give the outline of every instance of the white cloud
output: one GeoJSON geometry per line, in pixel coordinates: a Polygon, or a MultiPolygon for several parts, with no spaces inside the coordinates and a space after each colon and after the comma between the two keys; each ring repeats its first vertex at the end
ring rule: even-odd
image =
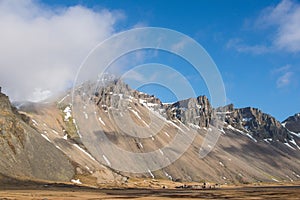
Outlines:
{"type": "Polygon", "coordinates": [[[145,22],[140,22],[136,23],[133,27],[134,28],[141,28],[146,27],[149,25],[145,22]]]}
{"type": "Polygon", "coordinates": [[[284,66],[283,66],[271,71],[271,74],[277,76],[276,84],[277,88],[283,88],[290,85],[293,81],[293,79],[294,73],[290,65],[286,65],[284,66]]]}
{"type": "Polygon", "coordinates": [[[185,38],[182,39],[182,40],[177,43],[173,44],[171,48],[171,49],[173,52],[177,52],[178,53],[186,48],[186,45],[191,41],[189,41],[185,38]]]}
{"type": "Polygon", "coordinates": [[[122,13],[105,10],[97,11],[84,7],[79,6],[55,8],[51,8],[32,0],[2,0],[0,3],[0,25],[1,29],[0,36],[0,84],[5,92],[15,100],[37,100],[64,89],[72,82],[79,66],[82,61],[91,49],[100,42],[112,35],[115,31],[116,22],[122,18],[122,13]]]}
{"type": "Polygon", "coordinates": [[[264,44],[258,44],[250,45],[245,42],[239,38],[230,39],[227,44],[227,48],[231,48],[237,51],[242,53],[261,54],[273,52],[278,51],[283,51],[295,53],[300,52],[300,3],[293,1],[287,0],[283,0],[275,6],[268,7],[261,11],[260,15],[254,19],[254,23],[250,23],[254,28],[255,31],[259,30],[265,32],[264,44]]]}
{"type": "Polygon", "coordinates": [[[261,54],[263,54],[270,51],[270,48],[266,46],[262,45],[253,45],[253,46],[243,43],[241,39],[235,38],[236,39],[231,39],[227,42],[226,47],[228,48],[232,48],[241,53],[261,54]]]}
{"type": "Polygon", "coordinates": [[[293,74],[292,72],[286,72],[278,78],[276,83],[278,88],[281,88],[287,86],[291,83],[291,79],[293,74]]]}
{"type": "Polygon", "coordinates": [[[285,65],[272,71],[273,74],[276,74],[285,72],[291,69],[291,66],[289,65],[285,65]]]}
{"type": "Polygon", "coordinates": [[[123,80],[125,77],[125,81],[131,80],[130,81],[142,82],[143,80],[147,80],[146,79],[144,74],[139,72],[135,70],[130,70],[129,72],[123,75],[123,80]]]}
{"type": "Polygon", "coordinates": [[[258,20],[264,25],[269,26],[275,26],[276,31],[275,36],[273,41],[273,45],[278,49],[282,49],[291,52],[299,52],[300,50],[300,4],[296,2],[288,0],[283,0],[277,5],[273,7],[269,7],[263,11],[261,16],[258,20]]]}
{"type": "Polygon", "coordinates": [[[47,90],[43,90],[40,88],[35,88],[34,92],[33,93],[28,99],[29,101],[38,102],[43,100],[51,96],[52,95],[51,91],[47,90]]]}

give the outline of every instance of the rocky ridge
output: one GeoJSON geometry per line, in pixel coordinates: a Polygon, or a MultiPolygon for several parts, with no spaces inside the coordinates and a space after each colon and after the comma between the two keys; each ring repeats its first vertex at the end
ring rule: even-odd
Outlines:
{"type": "Polygon", "coordinates": [[[256,108],[252,108],[250,107],[235,109],[232,104],[225,107],[225,113],[226,114],[225,121],[228,127],[233,127],[241,131],[248,133],[257,140],[269,139],[272,140],[278,140],[282,142],[285,142],[292,139],[291,135],[285,127],[281,125],[281,123],[275,119],[275,118],[268,114],[264,113],[260,110],[256,108]]]}
{"type": "Polygon", "coordinates": [[[39,134],[43,134],[48,138],[48,142],[58,149],[72,161],[74,169],[77,182],[97,181],[92,184],[116,181],[123,184],[129,178],[151,178],[168,179],[174,181],[191,181],[208,180],[223,183],[266,181],[286,181],[297,180],[300,173],[299,169],[300,151],[298,138],[271,116],[255,108],[245,108],[237,109],[230,105],[220,108],[212,108],[208,99],[204,96],[184,100],[171,104],[164,104],[153,95],[146,94],[132,89],[122,81],[114,80],[108,82],[104,85],[98,86],[91,83],[86,83],[76,88],[74,95],[75,103],[71,98],[71,92],[54,102],[46,105],[29,105],[19,108],[30,118],[29,123],[39,134]],[[110,145],[116,145],[120,148],[137,153],[145,153],[155,151],[168,158],[167,152],[161,149],[170,143],[178,135],[184,143],[189,142],[188,136],[194,135],[194,139],[189,147],[180,158],[167,167],[154,171],[149,170],[144,173],[127,173],[113,169],[114,164],[122,163],[128,170],[137,166],[143,167],[149,163],[156,163],[159,157],[151,157],[144,163],[133,157],[122,156],[110,149],[110,145]],[[220,135],[218,142],[208,156],[203,159],[199,159],[199,149],[207,135],[211,135],[216,130],[220,135]],[[110,141],[103,141],[97,132],[90,132],[93,128],[98,129],[100,126],[110,141]],[[222,127],[215,126],[215,122],[220,116],[224,118],[222,127]],[[109,150],[105,151],[90,149],[97,144],[101,148],[107,146],[109,150]],[[142,138],[135,137],[139,132],[150,136],[142,138]],[[158,128],[156,134],[152,133],[151,128],[158,128]],[[87,103],[97,106],[91,110],[87,103]],[[82,141],[84,133],[87,138],[88,142],[82,141]],[[78,110],[73,106],[79,102],[78,110]],[[139,126],[132,126],[129,122],[137,124],[139,126]],[[128,135],[124,129],[128,130],[132,135],[128,135]],[[98,125],[93,127],[96,120],[98,125]],[[115,123],[117,118],[120,124],[115,123]],[[73,114],[77,112],[77,118],[73,114]],[[159,124],[164,124],[160,128],[159,124]]]}
{"type": "MultiPolygon", "coordinates": [[[[93,88],[90,84],[90,89],[82,88],[78,91],[78,95],[82,95],[84,90],[86,93],[82,96],[86,96],[91,100],[95,102],[101,114],[101,122],[104,129],[109,133],[109,137],[116,141],[115,144],[121,144],[126,141],[130,144],[130,138],[124,138],[123,134],[117,133],[123,130],[116,129],[108,125],[108,121],[112,122],[110,117],[114,110],[119,114],[126,110],[133,114],[131,117],[137,124],[147,127],[149,122],[146,112],[148,110],[157,114],[169,124],[157,134],[157,138],[166,133],[170,137],[176,133],[173,131],[186,132],[191,132],[192,130],[198,132],[200,138],[214,130],[220,131],[222,135],[227,135],[221,137],[220,141],[224,140],[228,143],[234,142],[233,146],[237,145],[236,142],[243,138],[251,146],[243,147],[249,151],[256,146],[256,148],[261,149],[257,154],[263,154],[263,152],[271,152],[277,150],[290,152],[294,157],[300,149],[298,145],[298,138],[294,138],[292,134],[278,121],[273,117],[255,108],[234,108],[232,104],[221,108],[212,108],[207,97],[203,96],[179,101],[172,104],[164,104],[155,96],[146,94],[129,88],[123,81],[115,80],[110,82],[104,87],[93,88]],[[224,116],[223,127],[215,127],[215,121],[224,116]]],[[[196,178],[195,173],[193,168],[189,168],[186,162],[179,161],[174,164],[177,167],[185,165],[187,169],[180,172],[169,172],[175,170],[172,166],[167,173],[174,181],[176,176],[183,180],[194,179],[196,178]],[[186,174],[194,174],[188,176],[186,174]]],[[[151,136],[153,143],[147,139],[133,139],[137,152],[152,151],[158,143],[156,137],[151,136]]],[[[263,163],[268,162],[270,158],[267,158],[262,155],[263,160],[257,161],[255,156],[246,160],[253,160],[254,163],[259,162],[263,163]]],[[[160,175],[167,172],[163,170],[162,172],[151,173],[150,177],[165,177],[160,175]]],[[[218,146],[223,150],[227,148],[229,152],[235,154],[236,150],[231,152],[230,147],[218,146]]],[[[128,128],[133,132],[139,132],[142,130],[132,127],[128,128]]],[[[134,146],[127,147],[124,144],[122,147],[132,150],[134,146]]],[[[133,160],[127,162],[134,163],[137,161],[133,160]]],[[[123,123],[127,124],[125,117],[123,123]]],[[[260,165],[259,168],[265,168],[260,165]]],[[[136,176],[131,174],[128,176],[136,176]]],[[[235,168],[239,166],[232,166],[235,168]]]]}
{"type": "Polygon", "coordinates": [[[196,98],[191,98],[179,101],[172,104],[164,104],[157,98],[153,95],[147,94],[130,89],[128,85],[119,80],[113,80],[115,81],[108,82],[106,86],[95,89],[95,99],[97,105],[101,105],[104,110],[110,107],[125,107],[119,103],[123,102],[119,100],[122,98],[127,99],[131,98],[139,99],[139,103],[148,107],[157,112],[168,120],[175,121],[177,120],[183,123],[184,125],[196,128],[209,128],[210,125],[214,125],[215,120],[221,116],[224,121],[224,128],[230,129],[235,129],[251,136],[256,140],[271,140],[285,142],[292,140],[291,134],[287,128],[294,130],[296,127],[296,132],[300,132],[300,126],[298,122],[300,119],[299,114],[289,118],[285,128],[280,122],[270,115],[265,113],[258,109],[249,107],[243,108],[234,108],[233,104],[218,108],[213,108],[210,103],[208,98],[205,96],[200,96],[196,98]]]}
{"type": "MultiPolygon", "coordinates": [[[[265,113],[258,109],[249,107],[243,108],[234,108],[233,103],[224,107],[215,109],[210,104],[209,99],[205,96],[200,96],[196,98],[191,98],[179,101],[172,104],[164,104],[157,98],[153,95],[144,94],[135,90],[131,90],[123,81],[116,81],[112,84],[109,84],[109,86],[104,88],[100,88],[97,105],[98,104],[110,106],[111,102],[119,102],[119,97],[111,101],[111,98],[120,96],[111,94],[123,94],[128,97],[139,99],[140,103],[144,103],[148,106],[157,111],[169,120],[178,120],[188,126],[205,127],[207,128],[212,124],[216,114],[221,114],[225,116],[224,125],[226,127],[232,127],[250,134],[257,140],[269,139],[278,140],[282,142],[285,142],[292,139],[292,138],[289,132],[280,122],[270,115],[265,113]]],[[[299,114],[289,118],[286,127],[296,131],[294,132],[300,132],[300,126],[298,122],[300,118],[299,114]]]]}
{"type": "Polygon", "coordinates": [[[298,113],[294,115],[289,117],[285,120],[282,122],[283,126],[285,126],[288,130],[293,132],[296,133],[300,133],[300,113],[298,113]]]}

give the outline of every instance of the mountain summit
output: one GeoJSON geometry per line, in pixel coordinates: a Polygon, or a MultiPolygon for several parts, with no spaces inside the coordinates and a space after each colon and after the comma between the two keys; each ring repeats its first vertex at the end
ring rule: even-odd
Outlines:
{"type": "Polygon", "coordinates": [[[289,117],[285,120],[284,120],[282,124],[290,131],[295,132],[293,133],[298,133],[299,135],[300,131],[300,113],[299,113],[289,117]]]}

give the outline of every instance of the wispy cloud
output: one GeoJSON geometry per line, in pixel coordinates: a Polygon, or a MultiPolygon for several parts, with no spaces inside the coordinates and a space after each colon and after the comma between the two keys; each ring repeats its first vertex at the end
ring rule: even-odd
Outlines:
{"type": "Polygon", "coordinates": [[[231,39],[227,42],[226,47],[230,49],[234,49],[239,52],[242,53],[260,54],[263,54],[270,51],[270,48],[266,46],[262,45],[253,45],[253,46],[245,44],[242,40],[238,38],[233,38],[235,39],[231,39]]]}
{"type": "Polygon", "coordinates": [[[291,69],[291,66],[289,65],[285,65],[276,69],[272,70],[272,74],[276,74],[285,72],[291,69]]]}
{"type": "Polygon", "coordinates": [[[0,38],[0,84],[5,91],[15,100],[38,100],[59,90],[65,89],[74,78],[78,67],[90,50],[97,44],[113,34],[115,30],[116,23],[122,19],[122,13],[106,10],[105,9],[96,11],[79,5],[70,7],[50,8],[33,0],[0,0],[0,25],[1,29],[0,38]]]}
{"type": "Polygon", "coordinates": [[[227,48],[231,48],[237,51],[242,53],[261,54],[273,52],[278,51],[282,51],[295,53],[300,52],[300,3],[295,1],[287,0],[282,0],[281,2],[274,6],[267,7],[261,11],[259,15],[253,20],[247,20],[247,24],[251,24],[251,27],[256,27],[251,30],[260,31],[265,31],[265,44],[260,43],[260,41],[256,44],[250,44],[246,41],[244,41],[240,38],[238,39],[234,38],[229,40],[227,44],[227,48]]]}
{"type": "Polygon", "coordinates": [[[290,65],[287,65],[280,67],[271,71],[271,74],[277,77],[276,80],[276,84],[277,88],[283,88],[289,86],[292,82],[294,77],[294,73],[290,65]]]}
{"type": "Polygon", "coordinates": [[[177,43],[173,44],[171,48],[171,50],[175,52],[179,52],[185,49],[187,44],[189,44],[189,41],[185,38],[182,39],[182,40],[177,43]]]}
{"type": "Polygon", "coordinates": [[[275,35],[273,40],[273,44],[275,48],[285,50],[291,52],[299,52],[300,50],[300,6],[299,2],[292,1],[288,0],[282,0],[279,4],[275,6],[269,7],[262,11],[261,15],[258,19],[258,23],[259,23],[268,27],[274,26],[275,30],[275,35]]]}
{"type": "Polygon", "coordinates": [[[277,79],[276,83],[278,88],[286,87],[286,86],[290,85],[292,76],[293,76],[293,73],[291,72],[285,72],[284,74],[277,79]]]}
{"type": "Polygon", "coordinates": [[[148,23],[143,21],[141,21],[137,23],[132,27],[135,28],[141,28],[149,26],[148,25],[148,23]]]}

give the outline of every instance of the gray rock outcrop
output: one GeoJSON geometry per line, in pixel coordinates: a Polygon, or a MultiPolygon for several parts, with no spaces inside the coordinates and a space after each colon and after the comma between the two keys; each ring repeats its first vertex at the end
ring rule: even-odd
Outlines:
{"type": "Polygon", "coordinates": [[[257,139],[264,139],[271,138],[274,140],[278,140],[282,142],[286,142],[286,141],[291,139],[289,132],[282,126],[280,122],[270,115],[262,112],[262,111],[256,108],[246,107],[247,108],[234,109],[232,104],[226,107],[226,115],[225,122],[230,125],[237,129],[247,132],[251,133],[251,135],[257,139]]]}
{"type": "Polygon", "coordinates": [[[175,103],[171,105],[166,108],[167,118],[171,120],[179,119],[181,122],[187,125],[191,124],[196,125],[200,127],[209,127],[212,118],[212,114],[213,110],[207,97],[203,96],[199,96],[199,97],[180,101],[175,103]]]}

